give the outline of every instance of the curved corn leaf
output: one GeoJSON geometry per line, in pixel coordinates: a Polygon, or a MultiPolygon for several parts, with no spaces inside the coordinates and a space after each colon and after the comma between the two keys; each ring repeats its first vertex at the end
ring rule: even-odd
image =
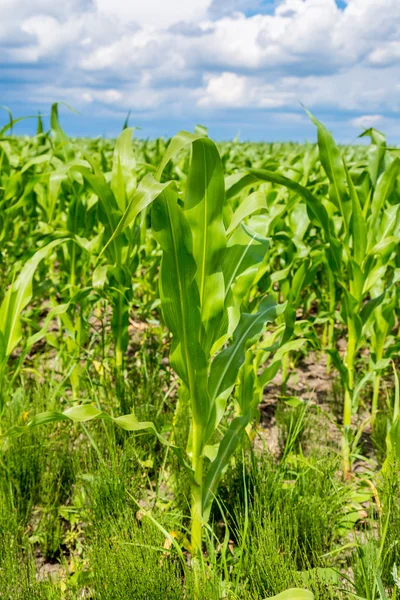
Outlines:
{"type": "Polygon", "coordinates": [[[115,228],[111,236],[107,242],[101,253],[102,255],[104,253],[109,244],[113,243],[116,238],[128,227],[132,225],[139,213],[152,203],[171,182],[164,183],[162,184],[155,180],[151,174],[147,174],[141,181],[133,194],[129,203],[118,224],[115,228]]]}
{"type": "Polygon", "coordinates": [[[172,449],[191,477],[193,471],[183,458],[182,451],[158,432],[154,424],[148,421],[142,422],[138,421],[134,414],[128,414],[117,417],[113,417],[98,408],[92,404],[81,404],[67,409],[63,412],[53,411],[48,411],[35,415],[26,425],[20,426],[13,426],[0,436],[1,437],[17,437],[25,433],[32,428],[46,424],[64,421],[71,421],[75,423],[84,423],[94,420],[103,420],[112,422],[124,430],[132,432],[149,431],[153,433],[162,444],[172,449]]]}
{"type": "Polygon", "coordinates": [[[235,173],[227,178],[226,185],[226,196],[227,200],[229,200],[237,195],[247,188],[253,186],[258,183],[258,177],[249,173],[235,173]]]}
{"type": "Polygon", "coordinates": [[[307,590],[296,588],[292,588],[281,593],[275,596],[269,598],[268,600],[314,600],[314,596],[313,593],[307,590]]]}
{"type": "Polygon", "coordinates": [[[255,212],[259,210],[267,208],[266,198],[264,192],[256,191],[251,194],[241,203],[236,211],[233,215],[232,219],[229,226],[227,230],[228,236],[238,225],[242,223],[244,219],[251,215],[255,212]]]}
{"type": "Polygon", "coordinates": [[[217,455],[211,464],[206,476],[203,488],[203,515],[206,520],[208,519],[212,503],[216,494],[217,489],[225,470],[229,463],[231,457],[240,442],[243,433],[253,414],[247,412],[247,414],[237,417],[231,422],[223,438],[220,443],[217,455]]]}
{"type": "Polygon", "coordinates": [[[267,265],[269,243],[268,239],[254,232],[244,225],[236,229],[230,237],[222,261],[222,267],[225,285],[225,297],[224,302],[225,310],[213,333],[213,345],[211,351],[212,356],[219,349],[232,334],[236,327],[240,317],[240,307],[241,303],[252,287],[262,275],[267,265]]]}
{"type": "Polygon", "coordinates": [[[159,180],[165,167],[172,158],[183,149],[191,144],[196,141],[204,137],[202,134],[193,134],[186,131],[181,131],[176,135],[174,136],[170,142],[161,162],[159,165],[155,174],[155,178],[159,180]]]}
{"type": "Polygon", "coordinates": [[[41,329],[37,332],[29,337],[26,343],[26,350],[28,350],[36,343],[46,336],[48,329],[53,318],[60,316],[67,312],[70,306],[70,302],[61,304],[54,307],[50,310],[46,317],[43,325],[41,329]]]}
{"type": "Polygon", "coordinates": [[[352,204],[351,229],[353,245],[353,255],[356,262],[361,266],[365,256],[367,244],[367,236],[366,225],[360,201],[358,197],[357,191],[347,168],[344,162],[343,162],[347,179],[348,188],[352,204]]]}
{"type": "Polygon", "coordinates": [[[372,201],[371,206],[371,217],[369,225],[374,229],[378,223],[378,221],[387,199],[392,191],[395,181],[400,172],[400,159],[396,157],[382,175],[378,181],[372,201]]]}
{"type": "Polygon", "coordinates": [[[113,234],[117,227],[121,217],[121,213],[114,195],[106,181],[104,175],[94,167],[92,168],[97,171],[93,173],[86,167],[79,165],[73,165],[70,170],[78,172],[82,175],[99,199],[100,207],[100,217],[106,229],[107,238],[110,240],[110,245],[112,249],[112,257],[115,262],[120,263],[121,250],[113,234]]]}
{"type": "Polygon", "coordinates": [[[212,362],[208,381],[208,387],[211,404],[211,412],[209,421],[207,426],[206,441],[209,439],[222,417],[225,403],[220,403],[216,400],[221,397],[226,391],[233,387],[237,378],[239,370],[245,359],[246,348],[255,341],[260,335],[266,323],[272,321],[285,310],[285,305],[278,305],[272,297],[267,297],[262,300],[256,313],[251,314],[243,313],[233,335],[232,343],[218,354],[212,362]]]}
{"type": "Polygon", "coordinates": [[[320,225],[324,233],[325,240],[330,244],[327,250],[331,259],[331,266],[336,271],[340,270],[341,262],[341,255],[342,249],[341,245],[331,232],[330,218],[325,208],[313,194],[308,189],[296,182],[276,172],[272,171],[257,169],[249,169],[250,173],[262,181],[268,181],[284,186],[302,196],[306,203],[310,212],[320,225]]]}
{"type": "Polygon", "coordinates": [[[40,262],[49,255],[52,250],[67,240],[67,238],[55,240],[37,251],[25,264],[18,277],[7,291],[0,307],[0,332],[2,340],[2,351],[0,347],[0,362],[7,359],[18,344],[22,336],[20,320],[21,314],[24,309],[29,303],[32,297],[32,285],[34,274],[40,262]]]}
{"type": "Polygon", "coordinates": [[[251,314],[243,313],[233,335],[232,343],[215,357],[211,366],[208,386],[212,401],[234,384],[240,367],[243,363],[245,354],[246,347],[258,338],[267,322],[271,322],[285,310],[285,305],[278,305],[272,297],[267,297],[262,300],[257,312],[251,314]]]}

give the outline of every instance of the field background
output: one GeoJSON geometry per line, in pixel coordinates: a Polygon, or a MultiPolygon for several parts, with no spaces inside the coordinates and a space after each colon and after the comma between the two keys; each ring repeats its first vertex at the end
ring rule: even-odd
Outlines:
{"type": "MultiPolygon", "coordinates": [[[[269,598],[293,586],[310,590],[317,599],[393,600],[400,585],[395,566],[400,564],[400,445],[398,365],[399,329],[400,150],[387,147],[383,134],[371,129],[357,146],[339,147],[317,121],[319,144],[220,142],[213,169],[222,168],[226,192],[217,198],[223,204],[225,229],[245,225],[243,236],[255,231],[264,253],[251,265],[239,295],[244,312],[254,315],[266,295],[287,308],[247,344],[234,379],[235,385],[205,459],[206,471],[233,419],[241,414],[241,397],[248,365],[254,378],[251,417],[226,465],[204,534],[198,566],[190,567],[190,482],[175,452],[159,438],[190,451],[192,409],[170,359],[172,336],[165,324],[159,280],[162,249],[154,232],[153,200],[136,212],[130,202],[144,178],[154,176],[168,149],[168,140],[131,141],[133,131],[125,127],[119,142],[103,139],[70,139],[61,128],[55,104],[49,132],[39,118],[36,137],[14,137],[11,123],[0,132],[0,328],[1,453],[0,470],[0,598],[19,599],[249,599],[269,598]],[[105,419],[52,418],[36,428],[34,416],[51,410],[54,415],[77,406],[107,414],[105,419]],[[138,422],[153,422],[160,437],[148,431],[127,432],[110,419],[134,414],[138,422]],[[269,379],[256,379],[276,355],[277,364],[269,379]],[[119,258],[113,261],[113,243],[119,258]]],[[[161,182],[172,181],[181,207],[195,168],[195,140],[171,156],[162,173],[161,182]]],[[[208,141],[206,128],[196,127],[196,137],[208,141]]]]}

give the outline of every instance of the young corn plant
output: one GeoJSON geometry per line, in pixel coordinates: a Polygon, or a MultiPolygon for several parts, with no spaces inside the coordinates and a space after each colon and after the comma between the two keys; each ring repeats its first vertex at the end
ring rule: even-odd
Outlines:
{"type": "Polygon", "coordinates": [[[352,415],[357,412],[360,387],[367,380],[365,376],[356,386],[356,375],[355,370],[357,353],[364,341],[371,316],[377,309],[396,280],[394,273],[393,258],[400,239],[399,218],[399,204],[397,198],[391,203],[390,198],[400,171],[400,161],[397,157],[389,163],[367,195],[362,197],[356,186],[358,173],[350,172],[331,135],[322,124],[310,115],[318,130],[318,140],[320,159],[329,181],[329,197],[323,201],[300,184],[276,172],[264,170],[250,169],[248,174],[262,181],[268,181],[285,186],[305,199],[310,217],[321,229],[325,245],[327,273],[329,281],[337,281],[341,290],[341,315],[347,329],[347,346],[344,361],[336,349],[327,349],[340,375],[344,389],[343,430],[343,473],[347,478],[351,470],[350,444],[352,415]],[[378,280],[386,281],[385,290],[379,295],[373,296],[373,289],[378,280]]]}
{"type": "Polygon", "coordinates": [[[185,192],[180,197],[171,186],[164,190],[152,206],[152,224],[154,235],[163,251],[160,273],[160,298],[164,319],[173,336],[171,355],[171,364],[180,378],[192,415],[191,432],[188,448],[192,469],[191,541],[193,554],[199,554],[201,547],[202,525],[207,521],[218,484],[233,452],[238,445],[241,435],[253,417],[254,409],[251,395],[240,405],[240,413],[232,420],[218,446],[216,456],[205,472],[207,447],[214,438],[226,410],[227,403],[245,359],[246,349],[258,339],[266,323],[275,319],[284,310],[270,297],[263,298],[253,313],[242,313],[242,300],[253,281],[265,256],[269,241],[239,224],[228,234],[224,222],[224,181],[221,160],[216,146],[209,139],[181,132],[173,139],[156,174],[160,177],[164,167],[175,153],[187,145],[191,145],[191,159],[185,192]],[[223,346],[231,338],[230,344],[223,346]]]}
{"type": "Polygon", "coordinates": [[[5,395],[5,383],[7,371],[7,364],[11,356],[12,352],[16,349],[22,338],[21,315],[24,310],[32,299],[33,291],[33,280],[35,272],[40,262],[48,256],[53,249],[65,241],[61,239],[51,242],[39,250],[27,261],[19,274],[7,290],[0,307],[0,415],[4,409],[5,395]]]}
{"type": "Polygon", "coordinates": [[[95,160],[88,159],[91,168],[77,164],[71,166],[70,171],[75,177],[82,177],[87,187],[98,199],[98,209],[99,219],[103,227],[102,248],[98,250],[96,258],[97,265],[93,273],[92,284],[94,288],[108,299],[112,308],[111,328],[114,340],[115,356],[115,368],[117,382],[121,383],[124,364],[124,357],[128,344],[129,311],[133,300],[132,282],[138,268],[138,253],[141,246],[141,231],[139,215],[145,216],[147,208],[168,184],[159,184],[150,173],[145,175],[138,185],[136,174],[136,163],[132,147],[132,128],[125,128],[121,133],[116,143],[113,156],[111,174],[108,180],[95,160]]]}

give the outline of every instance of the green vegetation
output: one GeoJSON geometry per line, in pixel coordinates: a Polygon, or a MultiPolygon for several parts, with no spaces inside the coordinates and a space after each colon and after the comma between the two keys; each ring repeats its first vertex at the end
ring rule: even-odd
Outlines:
{"type": "Polygon", "coordinates": [[[369,145],[338,148],[329,132],[310,114],[318,133],[318,145],[213,143],[202,126],[193,133],[181,132],[170,141],[132,141],[133,130],[126,125],[117,141],[70,139],[62,129],[55,104],[48,133],[39,118],[37,136],[26,138],[12,136],[12,121],[0,131],[0,597],[18,599],[158,599],[395,600],[400,594],[400,388],[398,370],[400,299],[400,150],[387,147],[384,135],[372,129],[364,133],[369,145]]]}

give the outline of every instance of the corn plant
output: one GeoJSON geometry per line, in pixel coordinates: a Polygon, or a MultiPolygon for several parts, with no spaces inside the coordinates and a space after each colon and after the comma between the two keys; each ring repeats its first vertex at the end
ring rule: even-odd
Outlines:
{"type": "Polygon", "coordinates": [[[215,145],[208,138],[182,133],[173,139],[156,174],[160,177],[164,167],[175,153],[190,143],[192,154],[185,192],[180,198],[171,186],[163,192],[153,205],[152,214],[153,232],[163,251],[160,275],[160,298],[165,321],[173,336],[171,363],[181,380],[192,414],[191,438],[189,443],[192,471],[191,541],[194,555],[200,551],[202,523],[207,520],[218,484],[241,435],[252,418],[254,409],[253,394],[243,396],[239,415],[233,419],[219,444],[217,454],[205,474],[206,449],[218,428],[225,411],[228,398],[237,379],[239,371],[245,360],[245,349],[258,339],[266,323],[275,319],[284,310],[270,297],[262,298],[257,310],[249,314],[241,311],[242,300],[257,271],[257,265],[263,261],[268,241],[239,225],[228,235],[224,223],[224,182],[221,160],[215,145]],[[232,341],[226,348],[222,346],[233,334],[232,341]]]}
{"type": "Polygon", "coordinates": [[[32,299],[33,289],[33,280],[35,272],[40,262],[49,255],[51,251],[66,240],[61,239],[51,242],[36,252],[26,263],[18,276],[10,286],[6,293],[0,306],[0,414],[4,407],[4,389],[7,363],[12,353],[16,348],[21,340],[22,336],[21,321],[21,315],[24,310],[32,299]]]}
{"type": "Polygon", "coordinates": [[[329,199],[323,201],[300,184],[276,172],[250,169],[251,176],[285,186],[303,198],[306,202],[309,215],[320,227],[326,246],[326,268],[328,272],[328,279],[338,281],[341,293],[341,314],[347,329],[347,346],[344,361],[336,349],[327,349],[341,377],[344,389],[343,432],[343,473],[347,477],[351,468],[350,443],[352,414],[357,411],[359,390],[355,383],[355,367],[357,352],[364,341],[371,316],[384,299],[395,280],[391,260],[399,241],[399,202],[388,205],[390,196],[400,170],[400,160],[395,158],[381,175],[362,204],[353,179],[357,174],[352,175],[331,135],[322,124],[310,115],[317,127],[320,159],[329,181],[329,199]],[[377,281],[384,278],[387,282],[382,294],[371,297],[372,290],[377,281]],[[338,212],[339,220],[333,217],[333,210],[338,212]]]}

